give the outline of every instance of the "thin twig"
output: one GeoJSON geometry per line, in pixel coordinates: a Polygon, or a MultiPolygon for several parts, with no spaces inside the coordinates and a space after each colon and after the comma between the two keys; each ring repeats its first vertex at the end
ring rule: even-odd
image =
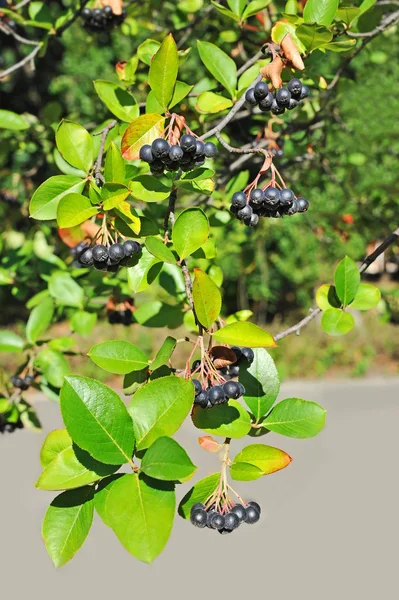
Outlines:
{"type": "Polygon", "coordinates": [[[30,40],[21,36],[5,23],[0,22],[0,28],[6,35],[10,35],[16,39],[18,41],[24,44],[26,44],[36,46],[40,45],[40,42],[30,40]]]}
{"type": "Polygon", "coordinates": [[[399,19],[399,11],[396,11],[383,16],[380,23],[372,30],[368,32],[352,32],[348,31],[346,32],[349,37],[356,38],[372,38],[387,30],[390,27],[396,24],[399,19]]]}
{"type": "Polygon", "coordinates": [[[240,154],[260,154],[266,157],[268,153],[264,148],[262,148],[260,144],[253,148],[236,148],[232,146],[224,140],[219,132],[217,132],[214,134],[223,147],[231,153],[240,154]]]}
{"type": "Polygon", "coordinates": [[[95,178],[99,180],[103,183],[104,182],[104,178],[101,171],[102,167],[102,163],[105,145],[106,139],[109,132],[111,130],[116,126],[117,122],[116,120],[112,120],[110,123],[99,132],[98,132],[93,135],[101,135],[101,141],[98,156],[96,161],[94,170],[95,174],[95,178]]]}
{"type": "Polygon", "coordinates": [[[17,10],[23,7],[31,2],[31,0],[22,0],[22,1],[13,7],[12,8],[13,10],[17,10]]]}
{"type": "Polygon", "coordinates": [[[259,59],[264,58],[262,51],[260,51],[257,53],[251,58],[242,65],[237,71],[237,76],[239,76],[243,73],[259,60],[259,59]]]}
{"type": "Polygon", "coordinates": [[[69,20],[56,31],[56,36],[58,37],[62,35],[75,21],[80,15],[84,7],[88,4],[89,0],[81,0],[79,9],[75,12],[69,20]]]}
{"type": "Polygon", "coordinates": [[[42,46],[41,42],[40,44],[35,47],[31,52],[20,61],[0,73],[0,79],[1,79],[22,67],[27,63],[31,62],[34,70],[34,64],[33,60],[40,50],[42,46]]]}

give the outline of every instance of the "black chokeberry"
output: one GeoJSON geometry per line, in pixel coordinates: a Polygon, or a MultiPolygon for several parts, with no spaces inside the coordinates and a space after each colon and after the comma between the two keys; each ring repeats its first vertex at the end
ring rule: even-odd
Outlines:
{"type": "Polygon", "coordinates": [[[238,399],[240,396],[240,388],[238,382],[232,381],[228,381],[223,385],[223,389],[225,394],[227,398],[234,399],[238,399]]]}
{"type": "Polygon", "coordinates": [[[247,512],[245,507],[240,504],[236,504],[231,510],[231,513],[235,513],[238,518],[240,523],[246,520],[247,512]]]}
{"type": "Polygon", "coordinates": [[[202,408],[207,408],[208,404],[208,391],[203,389],[200,392],[195,398],[194,400],[194,404],[198,405],[202,408]]]}
{"type": "Polygon", "coordinates": [[[300,98],[301,100],[306,98],[309,96],[310,92],[309,87],[305,85],[302,85],[301,93],[300,94],[300,98]]]}
{"type": "Polygon", "coordinates": [[[235,192],[232,197],[232,205],[235,207],[240,209],[246,206],[247,202],[247,198],[245,193],[241,191],[242,192],[235,192]]]}
{"type": "Polygon", "coordinates": [[[81,12],[81,16],[85,19],[89,19],[87,18],[91,17],[91,12],[92,12],[90,8],[84,7],[81,12]]]}
{"type": "Polygon", "coordinates": [[[215,157],[217,153],[217,149],[215,145],[211,142],[206,142],[204,145],[204,153],[207,158],[211,158],[215,157]]]}
{"type": "Polygon", "coordinates": [[[170,147],[169,154],[169,159],[174,162],[178,161],[182,158],[184,153],[183,152],[182,148],[178,145],[173,145],[170,147]]]}
{"type": "Polygon", "coordinates": [[[198,502],[194,504],[193,504],[190,510],[190,514],[191,514],[197,510],[202,509],[200,510],[205,510],[205,505],[202,503],[198,502]]]}
{"type": "Polygon", "coordinates": [[[124,246],[122,244],[118,243],[114,243],[109,247],[108,251],[109,257],[112,263],[119,263],[125,256],[124,246]]]}
{"type": "Polygon", "coordinates": [[[248,506],[252,506],[253,507],[257,510],[258,510],[259,513],[261,513],[261,507],[258,503],[254,501],[250,501],[249,503],[248,501],[248,506]]]}
{"type": "Polygon", "coordinates": [[[280,202],[281,206],[287,207],[291,206],[295,196],[294,195],[293,191],[291,189],[285,188],[280,191],[280,202]]]}
{"type": "Polygon", "coordinates": [[[212,386],[208,391],[208,399],[211,404],[214,405],[225,402],[225,395],[224,388],[221,386],[212,386]]]}
{"type": "Polygon", "coordinates": [[[196,148],[195,157],[197,158],[201,158],[205,157],[205,145],[202,141],[198,140],[196,140],[196,148]]]}
{"type": "Polygon", "coordinates": [[[286,213],[287,215],[291,216],[297,213],[298,211],[298,204],[296,199],[294,199],[291,206],[288,209],[286,213]]]}
{"type": "Polygon", "coordinates": [[[132,240],[126,240],[123,245],[125,258],[126,257],[130,257],[134,255],[139,253],[141,249],[141,245],[137,242],[132,240]]]}
{"type": "Polygon", "coordinates": [[[258,83],[257,83],[254,89],[254,96],[258,102],[264,98],[266,97],[269,92],[269,90],[268,85],[264,82],[260,82],[258,83]]]}
{"type": "Polygon", "coordinates": [[[35,377],[32,375],[26,375],[24,379],[25,383],[29,386],[33,384],[34,382],[35,377]]]}
{"type": "Polygon", "coordinates": [[[276,99],[274,99],[271,108],[271,112],[276,115],[283,114],[285,111],[285,107],[281,105],[278,104],[276,99]]]}
{"type": "Polygon", "coordinates": [[[216,512],[210,516],[209,523],[210,527],[217,530],[222,530],[225,526],[226,521],[225,516],[215,511],[216,512]]]}
{"type": "Polygon", "coordinates": [[[263,99],[259,101],[259,106],[260,110],[264,111],[268,111],[272,108],[274,98],[272,93],[270,91],[263,99]]]}
{"type": "Polygon", "coordinates": [[[237,365],[231,365],[229,369],[229,375],[232,377],[237,377],[239,374],[239,366],[237,365]]]}
{"type": "Polygon", "coordinates": [[[194,154],[196,151],[196,141],[195,137],[189,134],[184,134],[180,139],[180,145],[184,152],[191,154],[194,154]]]}
{"type": "Polygon", "coordinates": [[[263,192],[260,188],[256,188],[251,191],[250,196],[250,200],[252,204],[259,205],[263,202],[264,196],[263,192]]]}
{"type": "Polygon", "coordinates": [[[192,379],[192,382],[194,386],[195,393],[196,397],[202,390],[202,386],[200,381],[196,379],[192,379]]]}
{"type": "Polygon", "coordinates": [[[113,11],[111,7],[111,6],[108,5],[103,7],[102,11],[105,16],[109,17],[113,15],[113,11]]]}
{"type": "Polygon", "coordinates": [[[292,110],[298,106],[299,102],[295,98],[291,98],[288,106],[287,107],[288,110],[292,110]]]}
{"type": "Polygon", "coordinates": [[[309,204],[308,200],[303,197],[299,197],[301,198],[297,198],[297,202],[298,212],[303,213],[301,212],[305,212],[308,210],[309,204]]]}
{"type": "Polygon", "coordinates": [[[195,359],[197,360],[193,361],[191,369],[192,372],[196,371],[200,366],[201,364],[201,360],[199,359],[195,359]]]}
{"type": "Polygon", "coordinates": [[[256,106],[256,105],[258,102],[254,94],[254,88],[249,88],[246,93],[245,95],[245,99],[247,103],[251,106],[256,106]]]}
{"type": "Polygon", "coordinates": [[[241,350],[243,359],[247,361],[248,362],[252,363],[254,359],[254,353],[252,349],[247,347],[243,347],[241,350]]]}
{"type": "Polygon", "coordinates": [[[234,512],[230,512],[225,515],[225,522],[224,529],[231,531],[239,527],[240,523],[239,517],[234,512]]]}
{"type": "Polygon", "coordinates": [[[148,143],[140,148],[139,155],[140,159],[148,163],[152,163],[154,160],[154,155],[153,155],[151,146],[148,143]]]}
{"type": "Polygon", "coordinates": [[[93,253],[92,249],[88,248],[81,253],[79,257],[79,261],[82,265],[87,266],[92,266],[94,261],[93,257],[93,253]]]}
{"type": "MultiPolygon", "coordinates": [[[[241,396],[245,395],[246,391],[246,389],[242,383],[240,382],[238,382],[240,389],[240,396],[241,396]]],[[[237,375],[239,374],[238,372],[237,375]]]]}
{"type": "Polygon", "coordinates": [[[156,138],[152,143],[151,148],[153,156],[160,159],[165,157],[168,156],[170,148],[168,142],[165,140],[161,138],[156,138]]]}
{"type": "Polygon", "coordinates": [[[251,227],[256,227],[259,221],[259,215],[254,213],[255,214],[252,214],[248,222],[248,225],[251,227]]]}
{"type": "Polygon", "coordinates": [[[236,346],[232,346],[231,349],[234,353],[236,355],[237,361],[240,359],[242,352],[241,353],[241,348],[236,346]]]}
{"type": "Polygon", "coordinates": [[[245,522],[249,524],[253,524],[259,521],[260,517],[260,512],[253,506],[249,505],[246,510],[247,513],[245,522]]]}
{"type": "Polygon", "coordinates": [[[247,205],[237,211],[237,218],[244,220],[245,218],[249,218],[251,217],[253,212],[251,206],[247,205]]]}
{"type": "Polygon", "coordinates": [[[302,88],[302,84],[300,80],[296,78],[294,78],[288,83],[287,87],[291,94],[295,98],[299,98],[301,93],[302,88]]]}
{"type": "Polygon", "coordinates": [[[267,204],[271,206],[275,206],[279,204],[280,198],[280,192],[277,188],[273,187],[268,187],[264,192],[264,200],[267,204]]]}
{"type": "Polygon", "coordinates": [[[108,250],[105,245],[99,244],[94,246],[93,245],[92,254],[93,260],[98,263],[104,263],[107,261],[108,257],[108,250]]]}
{"type": "Polygon", "coordinates": [[[276,92],[276,96],[275,96],[277,103],[279,106],[288,107],[291,98],[291,94],[287,88],[281,88],[276,92]]]}
{"type": "Polygon", "coordinates": [[[195,510],[191,512],[190,520],[193,525],[197,527],[202,528],[206,527],[207,523],[207,512],[203,509],[199,509],[201,508],[195,510]]]}

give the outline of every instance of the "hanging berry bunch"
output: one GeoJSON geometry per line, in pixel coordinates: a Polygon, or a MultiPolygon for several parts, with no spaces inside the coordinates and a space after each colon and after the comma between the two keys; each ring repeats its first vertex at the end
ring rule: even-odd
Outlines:
{"type": "Polygon", "coordinates": [[[133,299],[129,298],[123,301],[119,302],[112,297],[108,301],[106,306],[108,322],[111,324],[122,324],[129,327],[133,322],[133,318],[134,304],[133,299]]]}
{"type": "Polygon", "coordinates": [[[117,242],[112,243],[102,240],[105,243],[95,243],[87,244],[82,247],[77,255],[77,260],[81,267],[93,267],[101,271],[116,272],[120,266],[128,266],[133,258],[141,253],[141,246],[137,241],[127,240],[122,243],[117,242]]]}
{"type": "Polygon", "coordinates": [[[21,390],[24,391],[28,390],[29,388],[34,382],[36,376],[36,372],[31,374],[26,374],[23,376],[20,375],[11,377],[10,381],[12,385],[16,388],[21,390]]]}
{"type": "Polygon", "coordinates": [[[246,93],[245,98],[248,105],[253,107],[257,105],[262,112],[271,112],[276,115],[283,114],[286,110],[292,110],[296,108],[302,100],[309,96],[309,88],[298,79],[295,78],[289,81],[288,85],[277,90],[271,91],[267,83],[263,82],[258,82],[253,88],[249,88],[246,93]]]}
{"type": "Polygon", "coordinates": [[[81,14],[83,21],[83,26],[90,31],[106,31],[120,25],[125,19],[127,14],[126,10],[122,6],[122,2],[111,2],[113,3],[103,2],[101,7],[90,8],[86,7],[82,9],[81,14]]]}
{"type": "Polygon", "coordinates": [[[260,518],[261,508],[259,504],[252,501],[248,503],[243,501],[243,504],[233,502],[227,494],[222,497],[216,498],[214,493],[205,504],[201,503],[195,503],[192,507],[190,513],[190,520],[193,525],[200,528],[207,527],[219,531],[220,534],[226,534],[230,533],[239,527],[242,523],[251,524],[258,522],[260,518]]]}

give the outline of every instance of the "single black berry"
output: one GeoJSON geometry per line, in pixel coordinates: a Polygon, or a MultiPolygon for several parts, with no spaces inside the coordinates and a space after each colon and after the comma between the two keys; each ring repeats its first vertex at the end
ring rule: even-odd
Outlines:
{"type": "Polygon", "coordinates": [[[93,265],[94,260],[93,257],[93,253],[92,249],[88,248],[80,254],[79,258],[79,262],[83,265],[85,266],[89,266],[93,265]]]}
{"type": "Polygon", "coordinates": [[[247,347],[243,347],[241,350],[242,354],[242,357],[247,361],[251,363],[254,359],[254,353],[252,349],[247,347]]]}
{"type": "Polygon", "coordinates": [[[35,377],[32,375],[28,375],[24,377],[25,384],[27,384],[29,386],[33,384],[34,382],[35,377]]]}
{"type": "Polygon", "coordinates": [[[196,379],[192,379],[192,382],[194,386],[195,393],[196,397],[202,390],[202,386],[200,381],[196,379]]]}
{"type": "Polygon", "coordinates": [[[204,145],[204,153],[207,158],[213,158],[217,153],[217,149],[215,145],[211,142],[206,142],[204,145]]]}
{"type": "Polygon", "coordinates": [[[126,240],[123,245],[125,257],[130,257],[140,252],[141,248],[141,246],[138,242],[130,240],[126,240]]]}
{"type": "Polygon", "coordinates": [[[229,369],[229,375],[232,377],[237,377],[239,374],[239,366],[237,365],[231,365],[229,369]]]}
{"type": "Polygon", "coordinates": [[[253,507],[257,510],[258,510],[259,513],[261,513],[261,507],[258,503],[254,501],[250,501],[249,503],[248,501],[248,505],[253,507]]]}
{"type": "Polygon", "coordinates": [[[102,11],[105,16],[109,17],[113,15],[113,11],[111,7],[111,6],[108,5],[103,7],[102,11]]]}
{"type": "Polygon", "coordinates": [[[232,513],[236,514],[239,520],[239,522],[242,522],[246,520],[247,512],[245,508],[245,507],[240,504],[236,504],[231,510],[232,513]]]}
{"type": "Polygon", "coordinates": [[[253,213],[251,206],[247,205],[237,211],[237,218],[244,220],[246,218],[250,218],[252,215],[252,211],[253,213]]]}
{"type": "Polygon", "coordinates": [[[201,158],[205,157],[205,145],[202,141],[198,140],[196,140],[196,148],[195,157],[197,158],[201,158]]]}
{"type": "Polygon", "coordinates": [[[139,155],[140,159],[148,163],[152,163],[154,160],[154,158],[151,147],[148,143],[140,148],[139,155]]]}
{"type": "Polygon", "coordinates": [[[288,90],[290,91],[291,95],[295,97],[295,98],[299,98],[301,93],[302,88],[302,84],[300,80],[296,78],[293,78],[288,84],[288,90]]]}
{"type": "Polygon", "coordinates": [[[302,197],[298,198],[297,197],[297,202],[298,212],[305,212],[308,210],[309,204],[308,200],[302,197]]]}
{"type": "Polygon", "coordinates": [[[249,220],[249,221],[248,225],[251,227],[256,227],[259,221],[259,215],[257,214],[252,214],[249,220]]]}
{"type": "Polygon", "coordinates": [[[251,106],[256,106],[257,102],[258,102],[254,94],[254,88],[249,88],[251,89],[248,89],[245,95],[245,99],[247,103],[251,106]]]}
{"type": "Polygon", "coordinates": [[[257,83],[254,89],[254,95],[258,102],[264,98],[268,95],[269,91],[268,85],[264,82],[261,82],[257,83]]]}
{"type": "Polygon", "coordinates": [[[264,192],[264,200],[268,205],[273,206],[277,206],[280,200],[280,192],[277,188],[273,187],[268,187],[264,192]]]}
{"type": "Polygon", "coordinates": [[[81,14],[84,19],[87,19],[91,17],[92,10],[86,7],[82,9],[81,14]]]}
{"type": "Polygon", "coordinates": [[[231,349],[234,353],[236,355],[237,361],[240,359],[242,353],[241,352],[241,348],[236,346],[232,346],[231,349]]]}
{"type": "Polygon", "coordinates": [[[284,88],[280,88],[276,93],[276,99],[277,103],[279,106],[288,107],[291,98],[291,94],[288,89],[284,88]]]}
{"type": "Polygon", "coordinates": [[[199,394],[195,397],[194,404],[198,405],[202,408],[207,408],[208,404],[208,391],[206,390],[201,390],[199,394]]]}
{"type": "Polygon", "coordinates": [[[201,364],[201,360],[199,358],[192,363],[192,366],[191,371],[193,372],[195,371],[199,368],[201,364]]]}
{"type": "Polygon", "coordinates": [[[113,264],[118,263],[124,258],[125,254],[124,247],[123,245],[119,243],[115,243],[110,246],[108,250],[109,256],[110,259],[113,264]]]}
{"type": "Polygon", "coordinates": [[[191,514],[197,510],[202,509],[200,510],[205,510],[205,505],[202,503],[198,502],[194,504],[193,504],[190,510],[190,514],[191,514]]]}
{"type": "Polygon", "coordinates": [[[225,394],[227,398],[236,399],[240,398],[240,388],[238,382],[232,381],[228,381],[223,385],[223,389],[225,394]]]}
{"type": "Polygon", "coordinates": [[[263,192],[260,188],[256,188],[251,191],[250,196],[250,200],[252,204],[259,205],[263,202],[264,196],[263,192]]]}
{"type": "Polygon", "coordinates": [[[287,215],[291,216],[297,213],[298,211],[298,204],[296,199],[294,199],[291,206],[288,209],[286,213],[287,215]]]}
{"type": "Polygon", "coordinates": [[[183,152],[182,148],[178,145],[173,145],[170,147],[169,154],[169,159],[174,162],[178,161],[182,158],[184,153],[183,152]]]}
{"type": "Polygon", "coordinates": [[[233,194],[232,201],[232,206],[233,206],[240,209],[246,206],[247,200],[246,194],[245,193],[241,191],[242,192],[237,192],[233,194]]]}
{"type": "Polygon", "coordinates": [[[193,525],[197,527],[202,528],[206,527],[207,523],[207,513],[205,510],[201,509],[197,509],[191,513],[190,520],[193,525]]]}
{"type": "Polygon", "coordinates": [[[302,85],[302,89],[300,95],[300,99],[303,99],[308,97],[310,93],[308,86],[304,85],[302,85]]]}
{"type": "Polygon", "coordinates": [[[281,206],[287,207],[291,206],[295,196],[294,195],[293,191],[291,189],[285,188],[280,191],[280,202],[281,206]]]}
{"type": "Polygon", "coordinates": [[[226,522],[225,516],[217,512],[216,511],[214,515],[213,513],[209,520],[209,524],[211,528],[221,531],[225,526],[225,522],[226,522]]]}
{"type": "Polygon", "coordinates": [[[253,506],[249,505],[246,509],[247,514],[245,522],[249,524],[253,524],[259,521],[260,517],[260,512],[253,506]]]}
{"type": "Polygon", "coordinates": [[[155,158],[163,158],[167,156],[168,156],[170,147],[167,141],[161,138],[157,138],[157,139],[153,141],[151,147],[152,153],[155,158]]]}
{"type": "Polygon", "coordinates": [[[278,104],[276,99],[274,99],[271,107],[271,111],[272,113],[277,115],[282,114],[285,112],[285,107],[279,104],[278,104]]]}
{"type": "Polygon", "coordinates": [[[287,107],[288,110],[292,110],[298,106],[299,102],[295,98],[291,98],[288,106],[287,107]]]}
{"type": "Polygon", "coordinates": [[[104,263],[107,261],[108,257],[108,250],[104,245],[100,244],[93,246],[92,252],[92,256],[94,261],[100,263],[104,263]]]}
{"type": "Polygon", "coordinates": [[[221,403],[225,400],[225,395],[224,388],[221,386],[212,386],[208,391],[208,398],[209,402],[213,405],[221,403]]]}
{"type": "Polygon", "coordinates": [[[180,141],[180,145],[183,150],[188,153],[193,154],[196,152],[196,140],[193,135],[188,134],[184,134],[181,138],[180,141]]]}
{"type": "Polygon", "coordinates": [[[225,522],[224,529],[232,531],[233,530],[239,527],[240,523],[239,517],[233,512],[230,512],[225,515],[225,522]]]}
{"type": "Polygon", "coordinates": [[[273,103],[274,98],[272,93],[270,91],[263,99],[259,101],[259,106],[260,110],[265,111],[266,111],[270,110],[273,103]]]}

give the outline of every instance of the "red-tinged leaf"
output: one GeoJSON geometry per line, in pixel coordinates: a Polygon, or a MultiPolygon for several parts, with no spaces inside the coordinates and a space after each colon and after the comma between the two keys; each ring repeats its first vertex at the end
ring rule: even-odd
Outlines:
{"type": "Polygon", "coordinates": [[[155,113],[148,114],[142,115],[130,123],[125,132],[122,138],[121,148],[123,158],[130,160],[138,160],[140,148],[146,144],[151,144],[156,138],[160,137],[164,129],[165,118],[160,115],[155,113]]]}
{"type": "Polygon", "coordinates": [[[96,235],[100,227],[91,221],[89,220],[75,227],[69,228],[59,228],[58,231],[59,236],[64,243],[69,247],[74,247],[81,241],[88,238],[94,238],[96,235]]]}
{"type": "Polygon", "coordinates": [[[200,445],[202,449],[206,450],[208,452],[214,453],[218,453],[223,448],[223,444],[222,444],[215,440],[210,436],[203,436],[198,438],[199,445],[200,445]]]}
{"type": "Polygon", "coordinates": [[[292,460],[290,456],[285,452],[273,447],[261,444],[253,444],[246,447],[234,458],[230,467],[230,474],[232,479],[244,481],[254,480],[266,475],[273,473],[282,469],[289,465],[292,460]]]}

